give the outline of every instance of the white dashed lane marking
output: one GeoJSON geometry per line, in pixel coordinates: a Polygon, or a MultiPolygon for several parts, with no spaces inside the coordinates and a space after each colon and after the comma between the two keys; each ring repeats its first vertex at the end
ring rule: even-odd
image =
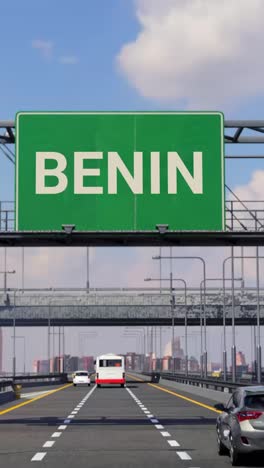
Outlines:
{"type": "Polygon", "coordinates": [[[42,461],[45,456],[47,452],[39,452],[37,453],[32,457],[31,461],[42,461]]]}
{"type": "Polygon", "coordinates": [[[188,452],[182,452],[178,451],[176,452],[177,454],[181,459],[182,460],[191,460],[191,457],[186,453],[188,452]]]}
{"type": "Polygon", "coordinates": [[[169,440],[167,441],[170,446],[173,447],[179,447],[180,444],[175,440],[169,440]]]}
{"type": "MultiPolygon", "coordinates": [[[[82,402],[82,404],[80,403],[64,421],[64,424],[58,427],[58,431],[54,432],[51,436],[51,438],[58,438],[64,433],[62,432],[58,432],[61,430],[65,430],[72,421],[72,420],[81,408],[83,405],[91,395],[96,388],[96,386],[95,385],[92,389],[86,396],[82,402]]],[[[32,457],[31,461],[42,461],[45,456],[46,456],[47,452],[38,452],[32,457]]],[[[51,448],[55,444],[55,440],[49,441],[46,441],[43,445],[44,448],[51,448]]]]}
{"type": "Polygon", "coordinates": [[[44,443],[43,446],[45,448],[51,448],[55,443],[55,441],[48,441],[44,443]]]}
{"type": "Polygon", "coordinates": [[[51,436],[51,437],[56,438],[60,437],[62,433],[60,432],[54,432],[51,436]]]}
{"type": "MultiPolygon", "coordinates": [[[[160,431],[160,433],[164,438],[168,437],[172,437],[170,433],[163,430],[165,429],[163,425],[159,424],[159,420],[155,418],[153,414],[150,414],[150,412],[143,403],[139,400],[137,398],[132,391],[128,388],[126,388],[131,397],[134,399],[135,403],[137,403],[139,407],[143,412],[145,416],[149,418],[150,422],[155,425],[155,428],[160,431]]],[[[190,460],[192,459],[190,455],[186,452],[182,451],[176,451],[176,453],[182,461],[183,460],[190,460]]],[[[181,445],[175,440],[167,440],[168,444],[172,447],[178,447],[181,445]]]]}

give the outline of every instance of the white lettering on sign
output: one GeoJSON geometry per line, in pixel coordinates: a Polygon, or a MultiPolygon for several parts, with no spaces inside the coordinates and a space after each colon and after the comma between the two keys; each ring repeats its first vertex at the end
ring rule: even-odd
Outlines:
{"type": "Polygon", "coordinates": [[[108,152],[108,194],[117,194],[117,172],[118,170],[134,194],[143,194],[143,152],[134,152],[134,177],[131,174],[117,152],[108,152]]]}
{"type": "MultiPolygon", "coordinates": [[[[36,194],[58,194],[66,190],[68,183],[68,178],[64,172],[67,167],[67,159],[63,154],[55,152],[36,152],[36,194]],[[50,187],[46,185],[46,179],[51,176],[57,178],[57,184],[50,187]],[[52,160],[56,161],[56,167],[52,169],[46,169],[46,160],[52,160]]],[[[203,153],[198,151],[193,151],[193,174],[191,174],[178,153],[171,151],[167,153],[167,194],[178,194],[178,174],[179,172],[190,189],[195,194],[203,194],[203,153]]],[[[109,194],[118,194],[118,172],[122,176],[132,193],[137,194],[143,194],[143,152],[133,152],[133,176],[117,152],[107,152],[108,161],[107,166],[108,170],[107,181],[108,179],[107,188],[109,194]]],[[[101,175],[101,170],[98,168],[84,168],[84,160],[103,160],[103,152],[74,152],[74,194],[103,194],[103,186],[93,186],[84,183],[84,178],[97,177],[101,175]]],[[[160,152],[152,151],[150,154],[150,194],[160,194],[160,152]]]]}
{"type": "Polygon", "coordinates": [[[83,186],[83,180],[85,176],[100,176],[100,169],[96,168],[84,168],[83,166],[84,160],[99,159],[103,158],[103,152],[74,152],[74,194],[103,194],[103,187],[97,186],[83,186]]]}
{"type": "Polygon", "coordinates": [[[203,171],[202,152],[193,152],[193,176],[192,176],[180,157],[177,152],[168,152],[168,194],[177,194],[177,172],[179,171],[194,194],[203,194],[203,171]]]}
{"type": "Polygon", "coordinates": [[[160,194],[160,153],[158,152],[151,152],[151,194],[160,194]]]}
{"type": "Polygon", "coordinates": [[[55,152],[36,152],[36,194],[57,194],[62,192],[66,189],[68,184],[68,180],[66,176],[63,172],[66,168],[67,164],[67,160],[63,154],[55,152]],[[57,184],[54,186],[46,186],[45,182],[47,176],[52,176],[57,178],[57,184]],[[45,162],[48,160],[53,160],[57,162],[57,166],[52,169],[46,169],[45,162]]]}

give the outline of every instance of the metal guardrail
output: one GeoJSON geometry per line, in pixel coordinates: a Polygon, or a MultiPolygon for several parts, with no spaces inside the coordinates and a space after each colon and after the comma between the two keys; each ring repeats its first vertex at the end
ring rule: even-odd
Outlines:
{"type": "Polygon", "coordinates": [[[17,375],[13,377],[3,378],[3,380],[0,379],[0,391],[3,391],[7,387],[12,387],[17,384],[25,384],[27,387],[30,383],[35,384],[43,383],[47,382],[62,383],[68,382],[68,373],[53,373],[51,374],[45,374],[23,375],[17,375]]]}
{"type": "MultiPolygon", "coordinates": [[[[181,374],[175,374],[163,372],[160,372],[160,377],[164,379],[181,383],[186,384],[207,388],[230,393],[235,389],[242,386],[250,386],[257,385],[256,381],[245,379],[241,379],[237,382],[228,381],[230,380],[225,381],[217,377],[202,378],[197,376],[189,375],[188,376],[181,374]]],[[[152,377],[153,372],[143,372],[142,374],[152,377]]]]}
{"type": "Polygon", "coordinates": [[[6,391],[5,390],[7,387],[11,387],[13,385],[13,381],[11,380],[0,380],[0,392],[6,391]]]}

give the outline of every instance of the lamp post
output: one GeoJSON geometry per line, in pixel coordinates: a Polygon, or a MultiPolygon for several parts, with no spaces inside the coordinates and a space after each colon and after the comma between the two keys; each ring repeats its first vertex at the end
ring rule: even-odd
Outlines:
{"type": "Polygon", "coordinates": [[[146,332],[144,327],[140,327],[134,328],[130,327],[126,327],[125,330],[125,332],[129,332],[130,331],[135,332],[139,332],[139,333],[143,332],[143,351],[145,357],[146,351],[146,332]]]}
{"type": "Polygon", "coordinates": [[[10,274],[15,274],[16,272],[16,270],[9,271],[5,270],[4,271],[0,271],[0,274],[3,274],[4,276],[4,285],[3,290],[4,288],[4,293],[6,293],[7,289],[7,275],[10,274]]]}
{"type": "Polygon", "coordinates": [[[14,290],[14,294],[13,313],[13,377],[15,377],[16,373],[16,315],[15,311],[16,303],[16,296],[17,290],[14,290]]]}
{"type": "Polygon", "coordinates": [[[86,289],[88,294],[90,287],[90,277],[89,279],[90,273],[90,254],[89,247],[87,247],[86,250],[86,289]]]}
{"type": "Polygon", "coordinates": [[[170,294],[171,298],[172,326],[172,349],[173,369],[174,372],[174,336],[175,314],[174,316],[175,308],[175,297],[173,293],[174,290],[173,285],[173,281],[177,281],[183,283],[184,287],[184,294],[185,316],[185,368],[186,376],[188,373],[188,354],[187,331],[187,284],[185,280],[181,278],[174,278],[172,277],[172,273],[170,273],[170,278],[145,278],[144,281],[170,281],[170,294]]]}
{"type": "MultiPolygon", "coordinates": [[[[204,320],[205,322],[206,312],[206,293],[205,295],[206,287],[206,265],[205,261],[202,257],[198,256],[162,256],[164,257],[158,256],[153,256],[155,257],[151,257],[155,260],[167,259],[171,260],[173,259],[184,260],[197,260],[201,262],[203,267],[204,292],[203,311],[204,320]]],[[[201,311],[200,319],[201,337],[201,352],[200,363],[201,377],[206,376],[207,374],[207,351],[206,344],[205,342],[204,351],[203,353],[203,344],[202,321],[202,309],[201,311]],[[203,370],[204,368],[205,372],[203,370]]],[[[202,303],[201,306],[202,308],[202,303]]]]}
{"type": "Polygon", "coordinates": [[[25,375],[25,370],[26,366],[25,361],[26,363],[26,349],[25,340],[25,336],[21,336],[15,335],[17,336],[12,336],[12,337],[14,340],[19,339],[23,339],[23,359],[24,357],[23,364],[23,372],[25,375]]]}
{"type": "MultiPolygon", "coordinates": [[[[223,353],[223,366],[224,376],[224,380],[226,380],[226,353],[227,352],[223,353]]],[[[207,278],[206,281],[222,281],[222,278],[207,278]]],[[[200,284],[200,295],[202,298],[202,291],[203,279],[200,284]]],[[[206,323],[205,321],[204,334],[205,332],[205,336],[204,338],[206,343],[206,323]]],[[[242,278],[235,278],[234,281],[242,281],[242,278]]],[[[232,280],[232,278],[225,278],[226,282],[228,280],[232,280]]],[[[206,321],[206,316],[205,319],[206,321]]]]}
{"type": "MultiPolygon", "coordinates": [[[[135,338],[136,340],[139,339],[138,343],[139,345],[139,356],[143,351],[143,343],[141,340],[142,336],[140,332],[142,331],[138,330],[132,330],[130,331],[126,329],[125,330],[123,334],[123,337],[126,338],[135,338]]],[[[136,343],[136,347],[137,349],[137,345],[136,343]]]]}
{"type": "MultiPolygon", "coordinates": [[[[264,257],[259,255],[255,256],[244,256],[243,259],[253,259],[257,260],[257,298],[257,379],[258,383],[261,383],[261,354],[260,331],[260,318],[259,295],[259,267],[258,263],[259,259],[263,259],[264,257]]],[[[236,352],[235,329],[235,316],[234,285],[232,280],[232,351],[232,379],[234,383],[236,380],[236,352]]],[[[232,260],[231,269],[231,276],[234,277],[234,259],[241,259],[241,256],[234,256],[232,251],[232,255],[223,260],[223,266],[223,317],[224,339],[224,353],[226,349],[226,335],[225,312],[225,267],[227,261],[232,260]]]]}

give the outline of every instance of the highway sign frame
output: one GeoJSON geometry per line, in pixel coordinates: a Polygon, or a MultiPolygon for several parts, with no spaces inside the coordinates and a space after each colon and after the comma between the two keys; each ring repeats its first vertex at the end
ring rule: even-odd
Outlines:
{"type": "Polygon", "coordinates": [[[16,125],[16,230],[29,231],[57,231],[61,229],[62,224],[71,224],[76,225],[76,231],[83,231],[118,232],[134,232],[132,233],[141,232],[154,231],[157,224],[164,224],[168,224],[168,229],[175,232],[180,231],[224,231],[225,227],[225,209],[224,174],[224,123],[222,113],[218,112],[21,112],[17,114],[16,125]],[[200,229],[199,226],[188,227],[187,229],[180,227],[175,229],[175,226],[171,226],[171,222],[164,223],[164,219],[160,220],[158,216],[156,220],[152,223],[151,227],[145,227],[134,225],[129,228],[120,226],[104,228],[100,226],[79,229],[78,223],[70,222],[66,219],[57,226],[52,228],[40,226],[31,227],[20,224],[19,209],[20,211],[19,188],[20,182],[19,178],[20,158],[20,147],[19,149],[20,135],[19,122],[20,116],[30,116],[74,116],[122,116],[126,115],[133,116],[180,116],[190,117],[191,116],[208,116],[216,116],[219,120],[219,158],[221,169],[219,176],[221,183],[221,221],[218,225],[200,229]]]}

